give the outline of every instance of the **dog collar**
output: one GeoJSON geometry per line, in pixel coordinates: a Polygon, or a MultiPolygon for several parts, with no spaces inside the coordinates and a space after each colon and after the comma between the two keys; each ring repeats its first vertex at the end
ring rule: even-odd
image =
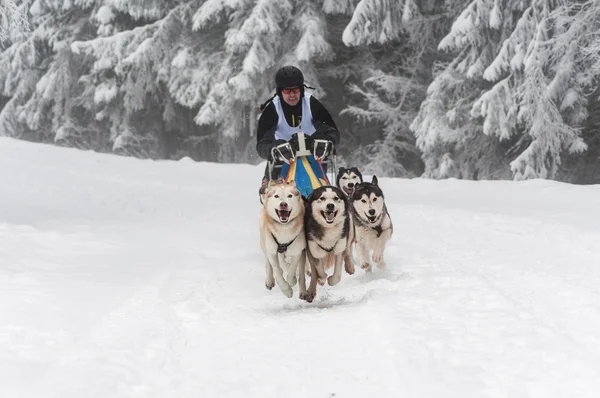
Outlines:
{"type": "Polygon", "coordinates": [[[274,240],[278,247],[277,250],[278,253],[284,253],[286,252],[288,247],[295,241],[296,237],[291,241],[287,243],[282,244],[278,242],[276,238],[272,232],[271,234],[274,240]]]}

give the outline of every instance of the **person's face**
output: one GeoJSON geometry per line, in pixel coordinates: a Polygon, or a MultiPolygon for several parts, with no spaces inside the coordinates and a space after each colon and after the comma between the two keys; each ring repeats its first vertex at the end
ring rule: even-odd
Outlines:
{"type": "Polygon", "coordinates": [[[299,102],[300,98],[300,91],[301,93],[300,87],[287,87],[282,89],[282,97],[285,102],[290,106],[294,106],[299,102]]]}

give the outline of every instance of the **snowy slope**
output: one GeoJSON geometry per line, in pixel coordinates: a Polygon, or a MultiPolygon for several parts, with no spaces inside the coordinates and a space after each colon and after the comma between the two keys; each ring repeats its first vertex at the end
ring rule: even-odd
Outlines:
{"type": "Polygon", "coordinates": [[[264,167],[181,162],[154,162],[1,139],[0,153],[0,397],[233,397],[322,398],[387,397],[599,397],[600,389],[600,186],[572,186],[549,181],[491,182],[408,180],[380,178],[396,230],[386,251],[388,270],[366,275],[360,270],[353,276],[344,275],[339,286],[320,288],[315,303],[309,304],[264,288],[264,266],[258,243],[258,184],[264,167]]]}

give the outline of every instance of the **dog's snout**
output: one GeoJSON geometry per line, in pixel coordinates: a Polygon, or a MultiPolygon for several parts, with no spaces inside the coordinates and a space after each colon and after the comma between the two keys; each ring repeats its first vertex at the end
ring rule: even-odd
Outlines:
{"type": "Polygon", "coordinates": [[[335,208],[334,204],[330,203],[326,206],[327,211],[334,211],[335,209],[335,208]]]}
{"type": "Polygon", "coordinates": [[[348,187],[351,188],[353,188],[354,184],[355,183],[348,183],[348,187]]]}
{"type": "Polygon", "coordinates": [[[370,215],[375,215],[375,211],[376,212],[374,209],[370,209],[369,212],[370,215]]]}
{"type": "Polygon", "coordinates": [[[281,202],[280,204],[280,208],[285,209],[289,208],[288,207],[288,204],[285,202],[281,202]]]}

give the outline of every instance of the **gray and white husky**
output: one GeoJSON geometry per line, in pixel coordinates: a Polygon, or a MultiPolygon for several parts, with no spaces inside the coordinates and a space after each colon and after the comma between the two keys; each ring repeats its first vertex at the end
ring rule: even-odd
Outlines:
{"type": "Polygon", "coordinates": [[[347,195],[345,196],[351,197],[354,190],[357,185],[363,182],[363,178],[362,174],[357,167],[346,168],[344,167],[339,167],[336,179],[336,186],[340,188],[347,195]]]}
{"type": "Polygon", "coordinates": [[[264,193],[263,206],[259,220],[260,240],[260,246],[265,258],[266,274],[265,284],[267,289],[271,290],[276,282],[283,294],[288,297],[293,297],[293,287],[297,282],[299,273],[300,295],[305,295],[306,290],[305,279],[306,245],[304,226],[305,203],[294,182],[287,183],[281,180],[270,182],[264,193]],[[284,279],[284,272],[288,273],[284,279]]]}
{"type": "Polygon", "coordinates": [[[384,195],[378,184],[377,176],[373,176],[371,182],[364,182],[356,186],[354,191],[350,199],[351,214],[354,222],[355,230],[355,237],[354,242],[356,246],[359,265],[367,272],[371,272],[370,252],[372,251],[372,259],[376,266],[381,269],[385,267],[384,254],[385,245],[391,238],[393,231],[393,225],[385,203],[384,195]]]}
{"type": "MultiPolygon", "coordinates": [[[[307,248],[307,256],[311,270],[311,281],[307,293],[299,297],[311,303],[316,295],[317,283],[324,285],[326,280],[331,287],[340,282],[342,271],[342,261],[349,253],[354,236],[354,229],[351,215],[350,215],[346,197],[341,189],[333,186],[325,186],[315,189],[308,197],[304,224],[307,248]],[[333,275],[327,277],[326,270],[334,265],[333,275]]],[[[346,271],[351,275],[354,271],[354,264],[346,262],[346,271]]]]}

